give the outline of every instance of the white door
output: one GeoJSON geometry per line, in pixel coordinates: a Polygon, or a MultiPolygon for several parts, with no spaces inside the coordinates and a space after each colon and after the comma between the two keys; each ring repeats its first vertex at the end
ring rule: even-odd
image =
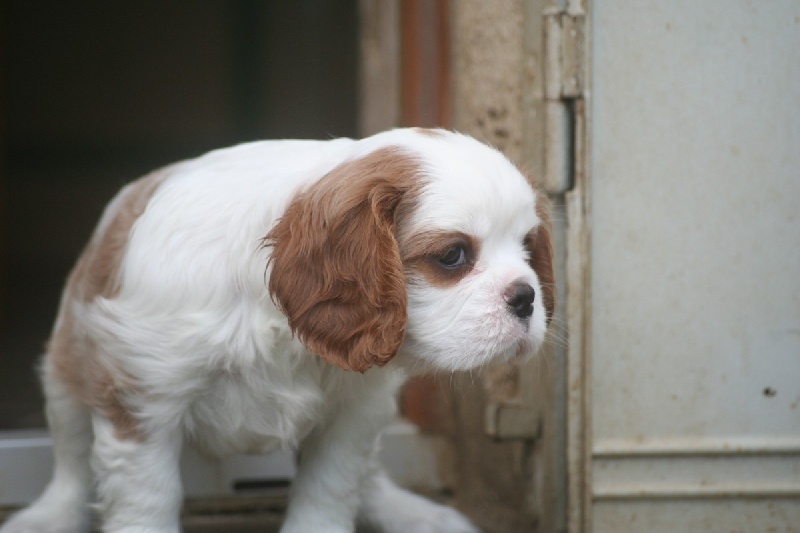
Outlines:
{"type": "Polygon", "coordinates": [[[582,297],[573,305],[571,332],[584,332],[583,341],[571,336],[570,427],[571,529],[597,532],[800,531],[800,114],[800,2],[793,0],[677,0],[665,1],[605,0],[591,3],[588,48],[592,71],[588,101],[588,179],[579,183],[572,199],[584,208],[586,240],[571,246],[571,290],[582,297]]]}

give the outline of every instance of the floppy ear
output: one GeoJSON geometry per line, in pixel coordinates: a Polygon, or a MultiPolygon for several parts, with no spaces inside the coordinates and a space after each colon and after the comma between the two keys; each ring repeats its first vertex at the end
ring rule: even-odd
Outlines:
{"type": "Polygon", "coordinates": [[[536,212],[542,222],[537,229],[527,235],[525,244],[529,252],[529,264],[536,273],[540,282],[547,321],[549,323],[553,316],[555,305],[555,282],[553,266],[553,250],[551,236],[551,225],[548,201],[542,191],[537,191],[536,212]]]}
{"type": "Polygon", "coordinates": [[[406,209],[418,180],[418,165],[413,158],[397,149],[384,148],[361,158],[341,164],[294,198],[282,217],[264,239],[264,245],[272,248],[269,263],[272,268],[268,285],[271,296],[287,317],[291,329],[311,352],[344,369],[363,372],[375,365],[382,366],[394,356],[402,343],[406,326],[406,283],[395,234],[396,222],[402,204],[406,209]]]}

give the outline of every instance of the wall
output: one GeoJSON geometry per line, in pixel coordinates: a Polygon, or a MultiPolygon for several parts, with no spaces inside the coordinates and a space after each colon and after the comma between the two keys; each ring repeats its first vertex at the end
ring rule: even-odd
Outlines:
{"type": "MultiPolygon", "coordinates": [[[[509,366],[493,367],[479,374],[462,375],[441,386],[450,393],[447,400],[452,472],[461,491],[458,495],[460,506],[480,517],[480,525],[488,531],[558,531],[563,517],[562,470],[563,450],[557,449],[563,441],[563,362],[550,348],[523,367],[509,366]],[[532,421],[519,426],[522,437],[498,438],[486,436],[487,406],[501,406],[509,404],[528,410],[532,421]]],[[[541,36],[539,23],[546,2],[516,0],[452,2],[452,127],[497,147],[536,179],[540,156],[536,136],[542,118],[530,115],[535,111],[534,101],[541,96],[541,36]]]]}

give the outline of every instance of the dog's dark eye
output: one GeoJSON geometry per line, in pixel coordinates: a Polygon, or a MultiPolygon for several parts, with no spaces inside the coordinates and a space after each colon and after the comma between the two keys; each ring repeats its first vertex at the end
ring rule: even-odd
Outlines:
{"type": "Polygon", "coordinates": [[[437,258],[438,263],[445,268],[450,269],[454,269],[466,264],[467,259],[466,256],[466,251],[462,245],[455,245],[450,248],[442,255],[437,258]]]}

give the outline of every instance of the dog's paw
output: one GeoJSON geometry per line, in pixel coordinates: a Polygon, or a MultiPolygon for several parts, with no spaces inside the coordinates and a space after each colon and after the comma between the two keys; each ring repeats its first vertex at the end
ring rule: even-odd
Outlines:
{"type": "Polygon", "coordinates": [[[410,532],[421,533],[477,533],[481,531],[458,511],[452,508],[438,504],[409,492],[396,489],[391,500],[385,500],[385,505],[373,506],[368,513],[362,514],[362,519],[370,526],[370,530],[380,531],[384,533],[406,533],[410,532]]]}
{"type": "Polygon", "coordinates": [[[384,526],[385,533],[397,533],[413,531],[419,533],[480,533],[479,529],[475,526],[463,515],[455,509],[424,500],[425,505],[417,509],[415,514],[403,513],[403,516],[397,516],[393,517],[392,523],[384,526]]]}

